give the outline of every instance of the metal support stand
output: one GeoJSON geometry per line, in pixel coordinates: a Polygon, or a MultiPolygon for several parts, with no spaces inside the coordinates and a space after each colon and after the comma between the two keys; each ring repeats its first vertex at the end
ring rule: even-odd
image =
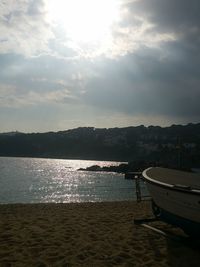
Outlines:
{"type": "Polygon", "coordinates": [[[141,200],[141,195],[140,182],[140,178],[139,177],[135,177],[136,192],[137,202],[141,202],[142,198],[141,200]]]}
{"type": "Polygon", "coordinates": [[[136,198],[138,203],[145,200],[150,200],[151,198],[151,196],[149,195],[142,195],[141,191],[140,182],[143,181],[142,173],[138,173],[138,174],[134,176],[135,184],[136,198]]]}
{"type": "Polygon", "coordinates": [[[151,230],[160,235],[164,236],[164,237],[172,239],[172,240],[180,242],[188,240],[187,239],[187,237],[180,236],[175,234],[173,234],[169,232],[164,231],[152,226],[148,225],[147,223],[158,221],[159,221],[159,218],[155,218],[157,217],[153,218],[139,219],[134,219],[134,224],[137,225],[138,225],[151,230]]]}

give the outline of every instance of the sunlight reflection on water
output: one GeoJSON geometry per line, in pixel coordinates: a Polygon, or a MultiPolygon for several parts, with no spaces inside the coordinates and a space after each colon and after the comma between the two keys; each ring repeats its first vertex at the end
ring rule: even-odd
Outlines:
{"type": "Polygon", "coordinates": [[[125,200],[131,200],[135,199],[134,182],[131,180],[125,180],[122,174],[99,172],[76,171],[80,168],[85,168],[94,165],[104,166],[119,165],[119,162],[95,161],[73,160],[43,159],[27,158],[0,158],[0,203],[28,203],[53,202],[57,203],[76,202],[116,201],[125,200]]]}

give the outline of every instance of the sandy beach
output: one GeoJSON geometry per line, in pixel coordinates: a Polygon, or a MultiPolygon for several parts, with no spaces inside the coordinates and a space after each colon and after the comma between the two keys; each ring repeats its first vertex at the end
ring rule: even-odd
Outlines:
{"type": "MultiPolygon", "coordinates": [[[[111,202],[109,203],[92,203],[70,204],[28,204],[0,205],[0,267],[18,266],[23,267],[40,267],[55,266],[62,267],[79,266],[83,267],[92,266],[96,267],[117,266],[129,267],[134,266],[200,266],[200,249],[198,245],[191,242],[180,242],[167,238],[141,226],[135,225],[133,222],[134,218],[143,218],[152,217],[149,201],[138,204],[134,202],[111,202]]],[[[161,227],[159,229],[166,229],[183,233],[179,229],[175,229],[160,222],[154,222],[152,225],[161,227]]]]}

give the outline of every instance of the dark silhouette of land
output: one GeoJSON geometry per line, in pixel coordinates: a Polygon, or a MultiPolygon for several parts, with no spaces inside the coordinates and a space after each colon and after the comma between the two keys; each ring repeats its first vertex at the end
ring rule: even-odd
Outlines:
{"type": "Polygon", "coordinates": [[[178,166],[184,166],[184,168],[200,166],[200,123],[196,124],[180,125],[173,125],[169,127],[150,126],[148,127],[141,126],[133,127],[119,128],[101,129],[90,127],[83,127],[65,131],[41,133],[22,133],[16,132],[0,134],[0,156],[35,157],[61,158],[72,159],[114,160],[118,161],[149,162],[157,163],[161,165],[178,166]]]}

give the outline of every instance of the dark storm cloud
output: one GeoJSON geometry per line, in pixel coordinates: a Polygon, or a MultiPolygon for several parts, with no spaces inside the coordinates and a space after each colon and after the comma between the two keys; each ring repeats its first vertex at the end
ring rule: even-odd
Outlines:
{"type": "Polygon", "coordinates": [[[199,104],[200,94],[200,83],[199,79],[200,75],[199,60],[191,61],[189,53],[181,43],[177,42],[169,44],[169,43],[162,47],[163,51],[168,51],[168,56],[163,58],[162,57],[163,52],[149,49],[142,49],[131,55],[127,55],[114,63],[106,61],[103,68],[100,72],[102,72],[102,76],[92,80],[88,87],[91,88],[86,95],[86,100],[93,104],[134,115],[142,114],[147,116],[148,114],[155,115],[166,116],[170,118],[176,117],[181,118],[186,121],[196,121],[200,116],[200,108],[199,104]]]}
{"type": "Polygon", "coordinates": [[[90,81],[87,88],[90,88],[85,96],[86,101],[104,107],[135,115],[139,114],[148,115],[148,114],[166,116],[170,118],[176,117],[181,118],[186,121],[196,121],[200,116],[200,106],[199,104],[200,94],[200,18],[199,14],[200,8],[200,2],[196,0],[188,1],[184,0],[171,0],[165,1],[155,0],[132,1],[123,6],[127,9],[125,23],[120,25],[123,27],[131,27],[135,23],[139,26],[139,21],[148,21],[152,26],[149,30],[153,38],[157,34],[172,34],[175,38],[172,40],[161,42],[158,47],[152,48],[148,47],[145,43],[139,47],[136,51],[130,53],[114,62],[107,60],[103,63],[99,64],[99,71],[102,75],[90,81]]]}
{"type": "Polygon", "coordinates": [[[141,1],[137,1],[129,4],[129,8],[133,17],[135,13],[140,16],[146,18],[149,22],[153,23],[152,32],[161,32],[174,33],[179,43],[181,51],[184,47],[185,51],[187,49],[186,53],[199,53],[200,51],[199,47],[200,43],[200,18],[199,14],[200,10],[200,4],[199,0],[190,0],[192,1],[184,0],[147,0],[143,0],[141,1]]]}
{"type": "Polygon", "coordinates": [[[200,4],[198,0],[189,0],[191,1],[185,0],[143,0],[139,1],[133,2],[128,5],[133,14],[135,13],[141,16],[145,16],[149,20],[155,23],[159,29],[160,28],[169,30],[173,30],[177,31],[188,27],[189,28],[200,25],[199,12],[200,8],[200,4]]]}

